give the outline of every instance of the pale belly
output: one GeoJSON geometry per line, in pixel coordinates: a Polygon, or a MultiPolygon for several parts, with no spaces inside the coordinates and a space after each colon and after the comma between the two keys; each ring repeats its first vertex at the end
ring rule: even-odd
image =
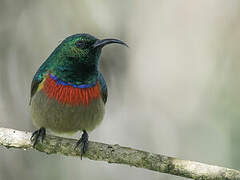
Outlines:
{"type": "Polygon", "coordinates": [[[57,133],[68,133],[75,132],[81,130],[91,131],[96,128],[96,126],[100,124],[104,116],[104,103],[101,97],[97,99],[93,99],[88,105],[81,105],[77,106],[65,105],[60,104],[54,99],[49,99],[43,91],[38,91],[33,97],[31,103],[31,112],[33,124],[38,128],[43,127],[51,130],[57,133]]]}

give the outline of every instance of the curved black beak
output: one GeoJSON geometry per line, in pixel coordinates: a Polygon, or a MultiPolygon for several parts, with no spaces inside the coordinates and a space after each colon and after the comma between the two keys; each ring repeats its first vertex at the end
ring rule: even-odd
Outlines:
{"type": "Polygon", "coordinates": [[[101,40],[97,40],[93,45],[93,48],[98,48],[96,47],[103,48],[105,45],[115,43],[124,45],[124,46],[128,47],[128,45],[122,41],[117,39],[105,39],[101,40]]]}

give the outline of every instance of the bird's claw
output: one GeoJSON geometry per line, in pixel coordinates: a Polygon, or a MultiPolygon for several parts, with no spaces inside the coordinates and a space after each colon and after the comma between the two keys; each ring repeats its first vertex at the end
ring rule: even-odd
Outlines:
{"type": "Polygon", "coordinates": [[[36,145],[40,137],[41,139],[41,143],[43,143],[43,141],[46,135],[46,129],[43,127],[41,127],[41,128],[33,132],[32,136],[31,136],[30,140],[33,141],[33,147],[35,148],[36,145]]]}
{"type": "Polygon", "coordinates": [[[81,151],[81,158],[82,160],[82,155],[85,154],[88,147],[88,135],[86,131],[84,130],[83,129],[83,133],[81,137],[77,142],[75,148],[75,149],[81,144],[82,144],[81,151]]]}

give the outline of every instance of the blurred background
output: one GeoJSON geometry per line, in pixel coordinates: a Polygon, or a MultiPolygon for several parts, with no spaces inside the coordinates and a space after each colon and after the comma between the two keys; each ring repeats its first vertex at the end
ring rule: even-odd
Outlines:
{"type": "MultiPolygon", "coordinates": [[[[0,0],[0,126],[30,131],[36,130],[31,124],[29,101],[31,80],[37,69],[59,43],[63,39],[72,34],[83,32],[89,33],[99,38],[118,38],[128,43],[131,48],[126,48],[116,45],[109,46],[103,49],[101,64],[101,69],[108,84],[109,94],[105,118],[101,125],[90,134],[90,140],[122,145],[162,154],[236,169],[240,169],[240,113],[239,109],[240,103],[240,52],[239,48],[240,36],[240,0],[231,0],[171,1],[167,0],[151,1],[138,0],[130,1],[104,0],[61,1],[0,0]]],[[[55,179],[59,180],[72,179],[102,179],[106,180],[137,179],[141,180],[150,179],[186,179],[127,166],[111,164],[84,159],[55,155],[48,155],[34,151],[17,150],[0,147],[0,180],[25,179],[55,179]]],[[[74,136],[80,138],[80,132],[74,136]]]]}

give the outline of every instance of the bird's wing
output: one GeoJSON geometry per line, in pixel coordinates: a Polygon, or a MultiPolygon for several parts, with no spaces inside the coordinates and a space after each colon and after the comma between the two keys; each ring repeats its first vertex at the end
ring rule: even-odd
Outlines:
{"type": "Polygon", "coordinates": [[[37,91],[38,88],[41,83],[44,79],[46,74],[47,74],[47,65],[48,65],[47,63],[43,63],[42,65],[35,74],[31,84],[31,90],[30,103],[28,104],[32,104],[31,103],[32,98],[37,91]]]}
{"type": "Polygon", "coordinates": [[[30,103],[28,104],[31,104],[32,97],[33,97],[37,90],[39,85],[42,81],[42,79],[33,78],[31,85],[31,92],[30,103]]]}
{"type": "Polygon", "coordinates": [[[107,101],[108,92],[107,89],[107,86],[102,74],[100,72],[98,78],[98,79],[100,83],[101,91],[101,96],[104,103],[105,105],[107,101]]]}

